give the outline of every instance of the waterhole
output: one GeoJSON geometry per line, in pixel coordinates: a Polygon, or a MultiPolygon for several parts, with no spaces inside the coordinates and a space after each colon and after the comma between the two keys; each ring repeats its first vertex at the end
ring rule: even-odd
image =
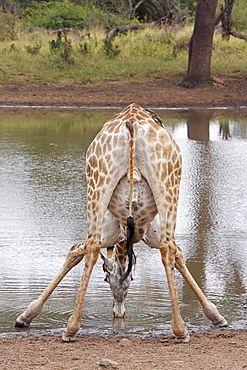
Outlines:
{"type": "MultiPolygon", "coordinates": [[[[59,270],[70,247],[86,239],[86,210],[85,153],[88,146],[105,121],[118,111],[107,109],[87,110],[26,108],[1,108],[0,127],[0,306],[0,330],[2,334],[13,332],[15,319],[24,311],[29,303],[38,296],[59,270]]],[[[177,220],[176,237],[177,243],[183,250],[186,262],[192,274],[209,299],[213,301],[232,328],[246,328],[247,310],[247,109],[201,110],[155,110],[180,146],[183,157],[183,171],[177,220]]],[[[82,317],[81,333],[91,333],[104,334],[123,331],[129,334],[148,335],[170,334],[171,312],[166,279],[158,251],[140,244],[135,247],[140,251],[134,273],[134,277],[126,301],[126,315],[124,324],[113,325],[111,292],[105,280],[100,259],[94,269],[86,296],[82,317]]],[[[33,320],[30,330],[63,330],[72,311],[83,267],[83,261],[69,273],[51,296],[40,315],[33,320]]],[[[210,327],[210,323],[203,315],[199,304],[190,289],[178,273],[177,280],[182,315],[189,329],[196,330],[210,327]]]]}

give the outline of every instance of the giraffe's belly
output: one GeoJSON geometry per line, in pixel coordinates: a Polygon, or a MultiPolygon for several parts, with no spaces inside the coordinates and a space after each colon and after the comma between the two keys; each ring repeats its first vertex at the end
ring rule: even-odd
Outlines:
{"type": "MultiPolygon", "coordinates": [[[[140,175],[138,179],[134,184],[132,202],[132,213],[134,218],[135,226],[135,243],[140,241],[143,237],[149,224],[157,214],[157,210],[155,202],[150,188],[145,178],[140,175]]],[[[126,221],[129,214],[129,182],[127,176],[124,176],[119,182],[113,193],[108,207],[109,211],[113,214],[121,226],[122,225],[126,229],[126,221]]]]}

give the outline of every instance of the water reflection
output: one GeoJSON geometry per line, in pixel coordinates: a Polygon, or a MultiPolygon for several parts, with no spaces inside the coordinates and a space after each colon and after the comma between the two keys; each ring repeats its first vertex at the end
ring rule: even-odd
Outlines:
{"type": "MultiPolygon", "coordinates": [[[[84,169],[86,149],[103,124],[115,112],[110,110],[100,111],[22,110],[2,110],[0,121],[1,152],[0,213],[0,313],[1,332],[13,331],[13,324],[16,318],[42,290],[59,269],[70,246],[85,239],[85,226],[86,195],[84,169]]],[[[246,170],[247,150],[247,110],[215,111],[210,110],[178,111],[159,111],[158,113],[179,144],[183,154],[183,173],[177,225],[177,242],[183,248],[188,266],[196,280],[233,327],[245,327],[247,294],[247,239],[246,235],[247,203],[247,174],[246,170]]],[[[170,332],[170,305],[165,276],[158,252],[144,247],[139,256],[134,278],[126,303],[127,312],[125,322],[126,332],[146,334],[150,333],[170,332]]],[[[86,332],[100,332],[123,329],[113,326],[111,314],[112,302],[108,285],[104,281],[100,260],[91,279],[84,306],[82,330],[86,332]]],[[[43,312],[32,324],[32,329],[59,329],[65,326],[73,306],[82,269],[80,265],[69,273],[49,300],[43,312]]],[[[198,328],[209,324],[202,314],[199,306],[190,289],[178,274],[178,282],[183,316],[190,328],[198,328]]]]}

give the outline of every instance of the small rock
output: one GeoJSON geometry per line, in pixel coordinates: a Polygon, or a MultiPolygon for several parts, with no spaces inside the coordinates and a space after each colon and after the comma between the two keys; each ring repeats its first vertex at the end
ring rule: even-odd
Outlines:
{"type": "Polygon", "coordinates": [[[130,340],[126,338],[124,338],[120,340],[120,345],[122,346],[131,345],[132,344],[130,340]]]}
{"type": "Polygon", "coordinates": [[[167,339],[160,339],[160,343],[164,344],[165,345],[169,345],[169,340],[167,339]]]}
{"type": "Polygon", "coordinates": [[[105,368],[111,368],[116,369],[118,367],[118,363],[109,359],[102,359],[98,364],[100,367],[105,368]]]}

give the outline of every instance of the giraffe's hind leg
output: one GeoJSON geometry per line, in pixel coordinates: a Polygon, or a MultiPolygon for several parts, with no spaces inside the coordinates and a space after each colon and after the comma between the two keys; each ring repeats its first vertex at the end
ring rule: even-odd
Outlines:
{"type": "Polygon", "coordinates": [[[51,294],[60,282],[69,271],[82,260],[85,254],[84,244],[79,244],[72,247],[69,252],[62,267],[59,272],[49,285],[45,289],[39,297],[30,303],[26,311],[23,313],[16,319],[15,326],[24,328],[29,326],[33,318],[34,318],[40,314],[42,310],[45,303],[51,294]]]}
{"type": "MultiPolygon", "coordinates": [[[[227,322],[224,317],[220,315],[217,309],[214,304],[207,299],[197,284],[186,266],[181,248],[176,246],[175,265],[176,269],[180,272],[191,288],[195,294],[201,304],[204,313],[207,318],[212,321],[213,325],[218,327],[222,327],[227,326],[227,322]]],[[[160,232],[159,217],[155,217],[155,218],[150,224],[145,235],[144,242],[151,247],[156,248],[159,246],[160,232]]]]}
{"type": "Polygon", "coordinates": [[[200,302],[204,313],[207,318],[212,321],[213,325],[219,327],[224,327],[228,325],[227,322],[224,317],[220,315],[215,305],[206,298],[204,294],[199,287],[190,273],[186,265],[185,264],[183,255],[181,249],[177,246],[176,253],[175,261],[175,266],[185,279],[197,297],[199,301],[200,302]]]}
{"type": "Polygon", "coordinates": [[[175,341],[178,343],[186,343],[190,341],[190,337],[188,332],[185,326],[185,324],[182,318],[179,306],[177,286],[176,282],[175,273],[175,259],[176,247],[174,241],[170,241],[165,243],[165,242],[161,243],[159,248],[161,254],[162,262],[164,266],[167,278],[168,285],[170,296],[172,312],[172,326],[173,332],[175,336],[175,341]]]}
{"type": "Polygon", "coordinates": [[[173,237],[169,240],[164,237],[165,233],[164,231],[162,239],[161,236],[159,216],[156,216],[153,221],[149,225],[147,231],[143,239],[144,242],[151,247],[159,249],[161,254],[162,263],[163,263],[166,274],[170,296],[171,305],[172,311],[172,327],[175,337],[175,341],[179,343],[185,343],[189,342],[190,338],[189,334],[186,328],[180,312],[178,297],[177,287],[175,275],[175,266],[176,246],[173,237]]]}

